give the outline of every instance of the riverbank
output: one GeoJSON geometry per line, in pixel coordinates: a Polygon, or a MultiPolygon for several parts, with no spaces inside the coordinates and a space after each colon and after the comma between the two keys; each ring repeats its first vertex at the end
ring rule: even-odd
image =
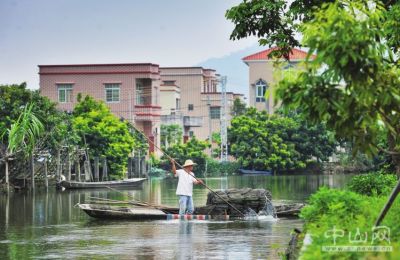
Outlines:
{"type": "Polygon", "coordinates": [[[372,259],[400,259],[400,229],[398,218],[400,211],[400,199],[396,200],[383,222],[376,228],[374,224],[388,198],[389,193],[396,183],[396,176],[373,173],[365,175],[360,175],[353,178],[347,187],[339,189],[330,189],[326,187],[321,188],[311,196],[306,207],[302,209],[300,216],[305,222],[302,233],[297,236],[298,242],[296,249],[291,251],[293,255],[298,255],[302,259],[372,259]]]}

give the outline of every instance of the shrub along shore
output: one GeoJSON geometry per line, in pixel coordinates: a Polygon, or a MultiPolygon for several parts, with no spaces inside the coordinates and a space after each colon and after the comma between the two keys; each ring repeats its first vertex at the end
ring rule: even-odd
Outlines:
{"type": "Polygon", "coordinates": [[[374,223],[387,200],[389,194],[395,185],[397,180],[396,175],[379,172],[355,176],[344,189],[330,189],[324,186],[311,196],[306,207],[302,209],[300,216],[305,222],[303,231],[299,238],[300,242],[297,248],[299,259],[400,259],[400,224],[398,216],[400,215],[400,200],[396,199],[392,207],[379,227],[374,227],[374,223]],[[388,250],[379,252],[378,250],[388,250]]]}

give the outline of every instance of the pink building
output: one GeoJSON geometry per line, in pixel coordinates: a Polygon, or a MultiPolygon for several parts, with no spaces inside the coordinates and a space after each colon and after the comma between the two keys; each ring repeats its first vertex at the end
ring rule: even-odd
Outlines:
{"type": "MultiPolygon", "coordinates": [[[[98,100],[104,101],[114,114],[129,121],[145,134],[159,146],[160,122],[160,116],[161,110],[159,97],[160,95],[160,73],[158,65],[149,63],[129,63],[125,64],[90,64],[68,65],[39,65],[40,85],[40,90],[41,94],[58,103],[58,108],[67,111],[72,111],[77,101],[76,99],[79,92],[82,96],[89,95],[98,100]]],[[[155,151],[154,147],[150,142],[150,152],[155,151]]]]}
{"type": "MultiPolygon", "coordinates": [[[[207,140],[212,132],[220,132],[221,127],[221,109],[222,101],[221,92],[218,91],[218,80],[219,76],[214,69],[208,69],[201,67],[160,67],[160,73],[162,82],[161,87],[162,107],[162,124],[178,124],[182,125],[184,137],[184,141],[188,140],[192,135],[201,140],[207,140]]],[[[242,99],[243,95],[230,92],[227,92],[227,116],[228,126],[231,119],[231,110],[233,103],[236,98],[242,99]]]]}

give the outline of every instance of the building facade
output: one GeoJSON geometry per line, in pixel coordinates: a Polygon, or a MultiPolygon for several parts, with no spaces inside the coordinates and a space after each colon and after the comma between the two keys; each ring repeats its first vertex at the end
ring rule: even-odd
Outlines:
{"type": "Polygon", "coordinates": [[[289,70],[295,67],[298,67],[299,63],[305,60],[308,53],[298,49],[293,49],[289,56],[289,62],[282,61],[282,66],[277,67],[273,64],[277,61],[268,57],[276,48],[271,48],[266,50],[247,56],[242,59],[245,64],[249,66],[249,106],[255,107],[258,111],[267,110],[269,114],[273,114],[279,104],[274,104],[273,90],[269,92],[272,93],[266,97],[265,94],[268,89],[273,88],[276,81],[280,79],[281,73],[284,70],[289,70]]]}
{"type": "MultiPolygon", "coordinates": [[[[133,124],[136,128],[144,133],[155,144],[159,147],[160,141],[160,117],[161,113],[160,98],[160,73],[158,64],[144,63],[130,63],[128,64],[90,64],[68,65],[39,65],[40,89],[40,94],[58,103],[58,108],[65,111],[72,111],[77,102],[77,96],[80,92],[83,96],[90,95],[96,99],[104,102],[116,116],[127,120],[133,124]]],[[[153,144],[150,142],[150,152],[157,152],[153,144]]]]}
{"type": "MultiPolygon", "coordinates": [[[[212,132],[220,132],[221,97],[221,92],[218,92],[218,75],[215,70],[198,67],[160,67],[160,73],[162,82],[160,91],[163,104],[167,104],[162,109],[162,124],[181,124],[183,129],[184,137],[184,141],[193,136],[201,140],[207,140],[212,132]]],[[[235,98],[243,99],[244,95],[227,92],[227,120],[229,125],[231,117],[231,108],[235,98]]]]}

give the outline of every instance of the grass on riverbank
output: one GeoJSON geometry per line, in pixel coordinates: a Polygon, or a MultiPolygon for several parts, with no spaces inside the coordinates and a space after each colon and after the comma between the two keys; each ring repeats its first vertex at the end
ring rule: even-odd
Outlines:
{"type": "MultiPolygon", "coordinates": [[[[379,186],[385,191],[381,193],[378,191],[361,194],[345,189],[341,190],[337,189],[321,188],[314,194],[310,197],[308,205],[301,212],[301,216],[305,221],[304,232],[310,234],[312,238],[311,244],[307,245],[304,250],[300,252],[300,259],[400,259],[400,223],[399,219],[400,211],[400,198],[397,198],[391,209],[379,228],[374,231],[374,223],[387,199],[387,186],[393,186],[390,180],[387,184],[379,186]],[[392,252],[335,252],[324,251],[324,247],[330,247],[332,246],[339,246],[338,250],[343,250],[349,247],[357,246],[361,250],[371,246],[392,246],[392,252]]],[[[366,185],[365,178],[370,179],[369,183],[375,183],[382,184],[375,181],[382,176],[377,176],[358,177],[348,188],[354,188],[355,182],[362,182],[366,185]]],[[[325,248],[326,251],[331,248],[325,248]]]]}

